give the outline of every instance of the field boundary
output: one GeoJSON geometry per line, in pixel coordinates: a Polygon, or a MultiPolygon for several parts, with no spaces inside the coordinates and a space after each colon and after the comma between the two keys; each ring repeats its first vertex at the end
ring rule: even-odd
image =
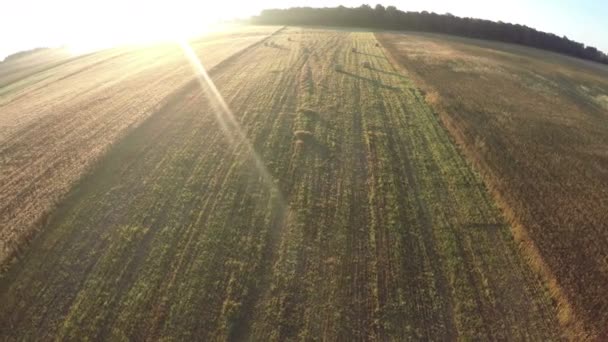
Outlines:
{"type": "Polygon", "coordinates": [[[574,341],[586,340],[598,340],[598,336],[587,328],[576,312],[574,307],[552,271],[544,260],[534,241],[530,238],[527,230],[515,214],[505,197],[500,191],[495,181],[497,179],[484,164],[483,160],[475,153],[469,149],[462,130],[449,115],[441,102],[441,98],[437,91],[422,79],[414,70],[406,69],[390,51],[385,45],[382,39],[378,39],[377,33],[373,33],[382,47],[387,58],[394,67],[410,76],[416,86],[425,92],[424,98],[426,102],[439,117],[442,125],[454,142],[458,150],[480,175],[487,189],[497,204],[506,220],[510,225],[513,236],[522,254],[523,258],[546,286],[550,295],[554,302],[558,320],[567,338],[574,341]]]}

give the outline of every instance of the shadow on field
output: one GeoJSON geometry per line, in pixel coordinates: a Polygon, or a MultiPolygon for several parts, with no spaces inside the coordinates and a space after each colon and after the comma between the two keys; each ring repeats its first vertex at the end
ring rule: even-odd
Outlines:
{"type": "Polygon", "coordinates": [[[355,53],[368,56],[375,57],[383,59],[388,59],[385,56],[372,54],[358,51],[356,52],[355,53]]]}
{"type": "Polygon", "coordinates": [[[319,155],[321,158],[326,159],[331,156],[331,151],[326,145],[319,141],[311,134],[303,136],[298,136],[299,140],[303,142],[306,149],[315,154],[319,155]]]}
{"type": "Polygon", "coordinates": [[[310,149],[315,153],[319,155],[322,158],[327,159],[331,157],[331,151],[327,146],[315,139],[310,143],[309,144],[310,149]]]}
{"type": "Polygon", "coordinates": [[[398,77],[403,79],[407,79],[407,77],[406,76],[395,72],[391,72],[387,71],[372,67],[370,67],[370,70],[376,71],[382,73],[393,76],[398,77]]]}
{"type": "Polygon", "coordinates": [[[309,119],[314,122],[317,122],[325,126],[326,126],[328,122],[326,118],[323,115],[316,111],[312,109],[308,108],[303,108],[299,110],[299,111],[309,119]]]}
{"type": "Polygon", "coordinates": [[[470,228],[480,229],[487,230],[497,230],[505,228],[506,226],[505,224],[487,223],[471,223],[467,225],[470,228]]]}
{"type": "Polygon", "coordinates": [[[327,146],[315,139],[314,139],[308,143],[308,145],[311,151],[319,156],[324,159],[329,159],[331,156],[331,151],[327,146]]]}
{"type": "Polygon", "coordinates": [[[283,50],[289,50],[288,48],[282,45],[272,42],[268,43],[265,43],[264,46],[265,46],[276,49],[283,50]]]}
{"type": "Polygon", "coordinates": [[[367,81],[375,85],[375,86],[387,89],[394,90],[398,90],[398,88],[384,84],[383,83],[376,80],[359,75],[346,71],[343,70],[338,72],[361,80],[367,81]]]}

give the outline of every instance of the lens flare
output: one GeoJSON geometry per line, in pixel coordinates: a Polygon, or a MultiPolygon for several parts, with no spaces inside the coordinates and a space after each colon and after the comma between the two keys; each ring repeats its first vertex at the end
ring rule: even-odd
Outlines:
{"type": "Polygon", "coordinates": [[[272,176],[268,171],[262,159],[257,153],[243,131],[239,123],[218,89],[210,77],[207,71],[198,57],[191,47],[187,42],[182,40],[179,43],[186,57],[194,70],[195,74],[203,92],[209,100],[212,106],[215,117],[228,141],[235,147],[242,143],[246,152],[253,159],[257,171],[271,191],[278,196],[281,204],[285,204],[280,191],[276,185],[272,176]]]}

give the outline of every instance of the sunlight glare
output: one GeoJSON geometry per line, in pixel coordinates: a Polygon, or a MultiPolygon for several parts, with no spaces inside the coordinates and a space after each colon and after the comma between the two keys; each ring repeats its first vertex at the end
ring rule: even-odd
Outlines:
{"type": "Polygon", "coordinates": [[[262,159],[255,150],[253,146],[245,134],[241,126],[211,78],[200,60],[189,44],[185,40],[181,40],[180,45],[192,67],[203,92],[209,100],[214,109],[213,111],[217,121],[230,144],[236,147],[240,142],[244,147],[247,154],[253,159],[256,169],[266,185],[272,193],[276,194],[281,205],[285,205],[281,193],[276,185],[272,176],[266,167],[262,159]]]}
{"type": "Polygon", "coordinates": [[[204,34],[212,30],[212,26],[223,16],[224,7],[220,6],[210,7],[199,1],[187,0],[148,2],[138,0],[114,6],[98,7],[99,15],[107,17],[108,21],[102,25],[83,24],[76,24],[81,30],[72,30],[67,45],[69,51],[76,55],[121,45],[142,45],[163,42],[176,42],[204,34]]]}

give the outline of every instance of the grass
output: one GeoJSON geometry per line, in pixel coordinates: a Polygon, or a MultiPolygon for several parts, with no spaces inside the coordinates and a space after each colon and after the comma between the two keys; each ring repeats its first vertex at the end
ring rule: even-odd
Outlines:
{"type": "Polygon", "coordinates": [[[406,35],[378,34],[379,39],[390,52],[391,58],[427,91],[426,98],[440,114],[442,121],[484,178],[512,224],[514,233],[526,257],[543,276],[559,308],[559,318],[572,340],[603,340],[608,338],[608,266],[608,229],[606,217],[608,180],[608,141],[605,134],[608,128],[608,111],[602,99],[608,94],[608,68],[564,56],[509,45],[433,35],[406,35]]]}
{"type": "Polygon", "coordinates": [[[410,78],[393,67],[372,33],[313,29],[288,28],[216,68],[211,75],[236,117],[246,138],[227,139],[216,119],[215,104],[207,98],[196,83],[188,83],[170,95],[161,108],[111,147],[94,170],[73,189],[23,256],[0,280],[0,325],[10,328],[2,332],[7,339],[84,339],[269,340],[319,339],[330,340],[477,340],[510,339],[555,340],[561,337],[554,307],[543,285],[519,253],[508,226],[480,179],[462,157],[438,118],[410,78]],[[273,181],[267,182],[250,150],[255,150],[273,181]],[[336,64],[343,64],[343,73],[333,70],[336,64]]]}

